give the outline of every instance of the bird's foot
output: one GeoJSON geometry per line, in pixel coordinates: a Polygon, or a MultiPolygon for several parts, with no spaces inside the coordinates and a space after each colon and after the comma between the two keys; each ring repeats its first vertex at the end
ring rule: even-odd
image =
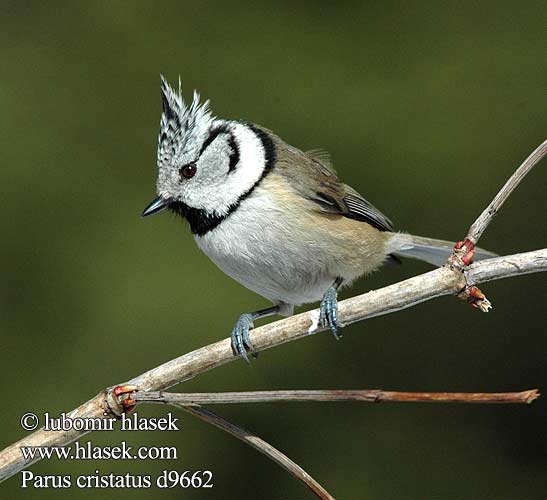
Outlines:
{"type": "Polygon", "coordinates": [[[137,403],[132,397],[133,393],[138,391],[140,389],[136,386],[131,384],[123,384],[115,387],[112,391],[113,395],[117,398],[122,407],[124,413],[129,413],[133,411],[136,407],[137,403]]]}
{"type": "Polygon", "coordinates": [[[255,360],[258,356],[258,352],[256,352],[249,336],[249,332],[254,326],[252,314],[247,313],[241,315],[237,321],[231,333],[231,344],[234,355],[241,355],[246,362],[250,362],[247,354],[249,351],[255,360]]]}
{"type": "Polygon", "coordinates": [[[338,312],[337,289],[332,285],[325,293],[320,305],[320,312],[319,323],[323,326],[328,326],[332,332],[336,340],[340,340],[343,334],[339,333],[339,329],[341,326],[337,319],[338,312]]]}

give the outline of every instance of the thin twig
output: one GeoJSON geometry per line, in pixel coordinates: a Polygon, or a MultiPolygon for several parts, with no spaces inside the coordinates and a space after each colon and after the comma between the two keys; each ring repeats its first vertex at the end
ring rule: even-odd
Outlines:
{"type": "Polygon", "coordinates": [[[237,426],[221,417],[215,413],[205,408],[198,405],[186,405],[173,402],[171,404],[178,407],[208,423],[227,432],[255,449],[275,462],[305,484],[318,498],[328,500],[334,500],[334,497],[327,492],[321,485],[296,463],[274,447],[259,437],[242,428],[237,426]]]}
{"type": "Polygon", "coordinates": [[[543,158],[547,155],[547,140],[546,140],[536,148],[524,161],[507,181],[492,201],[472,225],[471,225],[466,238],[476,245],[481,236],[503,204],[513,191],[534,166],[543,158]]]}
{"type": "Polygon", "coordinates": [[[529,404],[540,396],[539,391],[535,389],[517,392],[485,393],[450,392],[414,392],[386,391],[378,389],[370,390],[292,390],[200,393],[138,392],[132,396],[135,401],[155,403],[187,405],[215,404],[253,403],[276,402],[310,402],[355,401],[376,403],[385,402],[457,403],[478,403],[485,404],[502,403],[529,404]]]}
{"type": "MultiPolygon", "coordinates": [[[[501,207],[506,200],[523,179],[530,171],[547,153],[547,140],[545,140],[527,157],[506,182],[494,198],[486,208],[470,227],[467,235],[464,240],[458,243],[455,247],[453,254],[448,258],[447,265],[455,271],[459,271],[465,274],[467,266],[472,259],[474,253],[474,249],[479,239],[501,207]]],[[[489,312],[492,308],[492,304],[480,289],[474,286],[468,280],[466,285],[458,295],[459,298],[470,302],[473,307],[482,312],[489,312]]]]}

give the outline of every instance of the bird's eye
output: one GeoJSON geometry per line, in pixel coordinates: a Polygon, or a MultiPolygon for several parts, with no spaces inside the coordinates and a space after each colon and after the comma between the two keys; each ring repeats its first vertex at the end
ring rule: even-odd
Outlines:
{"type": "Polygon", "coordinates": [[[189,179],[193,177],[196,173],[197,169],[195,164],[194,163],[190,163],[180,168],[180,172],[181,178],[189,179]]]}

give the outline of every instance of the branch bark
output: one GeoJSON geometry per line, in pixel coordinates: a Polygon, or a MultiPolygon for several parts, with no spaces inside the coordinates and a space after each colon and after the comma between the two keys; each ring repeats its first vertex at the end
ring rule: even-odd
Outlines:
{"type": "Polygon", "coordinates": [[[496,404],[530,404],[540,396],[539,391],[535,389],[517,392],[491,393],[443,392],[416,392],[386,391],[377,389],[369,390],[289,390],[267,391],[226,392],[218,393],[181,393],[149,392],[137,393],[133,395],[134,401],[164,404],[176,404],[182,406],[188,406],[206,404],[261,403],[265,402],[312,402],[354,401],[375,403],[386,402],[469,403],[496,404]]]}

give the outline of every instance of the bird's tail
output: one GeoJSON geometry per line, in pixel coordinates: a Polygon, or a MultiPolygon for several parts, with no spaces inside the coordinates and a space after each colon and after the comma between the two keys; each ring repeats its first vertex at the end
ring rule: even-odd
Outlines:
{"type": "MultiPolygon", "coordinates": [[[[391,237],[388,241],[388,252],[397,256],[416,259],[427,262],[435,266],[440,267],[444,265],[454,249],[455,243],[447,241],[423,237],[402,233],[392,233],[391,237]]],[[[495,253],[476,247],[474,257],[475,261],[492,258],[498,256],[495,253]]]]}

